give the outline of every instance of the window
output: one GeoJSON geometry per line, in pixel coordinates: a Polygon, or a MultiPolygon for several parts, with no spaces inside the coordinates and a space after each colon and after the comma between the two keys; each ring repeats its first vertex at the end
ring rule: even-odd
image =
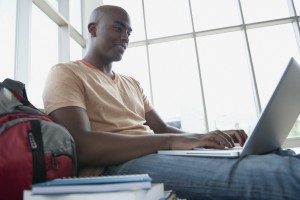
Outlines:
{"type": "Polygon", "coordinates": [[[15,35],[16,13],[16,0],[12,0],[10,1],[0,1],[0,18],[1,26],[4,27],[0,33],[0,39],[1,49],[2,47],[0,58],[1,58],[0,73],[0,82],[2,82],[5,78],[9,78],[13,79],[14,77],[14,65],[15,57],[14,59],[15,47],[15,35]]]}
{"type": "MultiPolygon", "coordinates": [[[[50,1],[38,0],[33,1],[8,1],[12,4],[6,4],[5,12],[1,12],[1,21],[2,19],[2,15],[7,11],[10,13],[11,17],[5,17],[14,20],[16,15],[13,11],[13,7],[18,3],[18,16],[22,17],[19,23],[17,23],[10,21],[8,28],[7,34],[15,30],[11,27],[17,26],[17,29],[23,34],[18,34],[18,36],[22,36],[20,40],[12,39],[12,36],[8,37],[12,44],[16,41],[17,51],[11,53],[11,56],[7,56],[7,58],[12,57],[11,62],[15,59],[17,59],[18,66],[16,68],[17,72],[13,75],[14,67],[12,64],[10,68],[5,68],[6,72],[2,73],[2,69],[0,75],[10,76],[25,83],[29,98],[32,103],[39,108],[43,108],[42,93],[47,75],[50,68],[59,62],[68,62],[71,56],[72,59],[82,59],[82,49],[86,46],[86,42],[82,35],[74,29],[81,29],[81,14],[74,22],[74,27],[70,22],[66,20],[69,17],[62,17],[62,14],[58,12],[60,6],[66,15],[69,13],[72,5],[72,10],[75,10],[73,4],[74,3],[78,4],[76,8],[81,8],[81,0],[68,2],[59,5],[59,1],[53,0],[50,1]],[[26,26],[20,26],[20,22],[28,25],[26,26]],[[68,41],[65,40],[70,38],[70,47],[68,41]],[[8,5],[10,5],[11,10],[10,11],[8,5]],[[24,42],[25,46],[21,46],[24,42]],[[23,52],[31,52],[29,53],[22,53],[23,52]],[[28,41],[28,45],[25,41],[28,41]],[[21,56],[16,55],[21,54],[21,56]]],[[[11,45],[6,49],[11,49],[11,45]]]]}
{"type": "Polygon", "coordinates": [[[75,40],[71,38],[70,41],[70,60],[72,61],[77,60],[81,60],[83,56],[82,53],[82,48],[75,40]]]}
{"type": "Polygon", "coordinates": [[[82,25],[81,20],[82,22],[81,7],[81,0],[71,0],[69,4],[70,8],[70,13],[69,11],[70,17],[70,22],[79,33],[82,33],[82,25]]]}
{"type": "Polygon", "coordinates": [[[246,23],[249,23],[261,21],[270,20],[281,18],[290,17],[287,1],[277,0],[241,0],[244,18],[246,23]]]}
{"type": "MultiPolygon", "coordinates": [[[[298,61],[300,61],[299,53],[298,50],[294,35],[293,28],[291,24],[287,24],[283,25],[280,25],[256,29],[248,30],[249,36],[250,46],[251,46],[254,65],[255,72],[257,80],[259,93],[261,101],[262,108],[264,108],[271,95],[285,68],[290,57],[294,57],[298,61]]],[[[290,134],[290,137],[295,136],[300,136],[300,117],[295,124],[290,134]]]]}
{"type": "Polygon", "coordinates": [[[203,1],[196,0],[192,0],[191,2],[195,31],[199,31],[211,29],[224,27],[228,26],[232,26],[240,24],[239,13],[236,0],[207,0],[203,1]]]}
{"type": "Polygon", "coordinates": [[[293,1],[296,9],[297,15],[299,15],[300,13],[300,0],[295,0],[293,1]]]}
{"type": "Polygon", "coordinates": [[[156,109],[166,121],[181,121],[181,126],[184,130],[193,131],[205,131],[205,120],[202,103],[198,69],[194,43],[192,39],[185,39],[176,41],[157,44],[149,46],[149,54],[151,63],[151,72],[153,83],[153,98],[156,109]]]}
{"type": "MultiPolygon", "coordinates": [[[[130,16],[133,31],[130,37],[130,44],[121,62],[114,63],[114,68],[116,72],[132,76],[140,82],[145,92],[165,121],[178,124],[185,130],[193,132],[204,132],[216,129],[241,128],[247,130],[255,122],[260,111],[264,108],[290,57],[294,57],[300,62],[298,38],[300,31],[294,28],[295,23],[299,22],[300,14],[300,0],[200,0],[132,0],[128,1],[120,0],[102,0],[103,4],[118,5],[127,10],[130,16]],[[290,11],[294,4],[297,16],[291,15],[290,11]]],[[[62,18],[58,12],[60,5],[57,0],[35,0],[32,7],[31,38],[31,64],[29,68],[28,94],[33,103],[39,107],[42,106],[41,97],[44,81],[50,67],[58,62],[69,60],[80,60],[86,44],[85,39],[82,35],[82,24],[87,18],[87,10],[100,4],[90,1],[73,0],[63,4],[65,14],[70,13],[69,21],[62,18]],[[63,42],[59,41],[59,32],[64,29],[63,42]],[[66,42],[66,38],[70,39],[70,44],[66,42]],[[69,45],[63,45],[64,41],[69,45]],[[62,52],[66,52],[62,57],[62,52]]],[[[6,50],[2,56],[2,61],[0,78],[9,77],[17,77],[14,71],[15,47],[19,45],[15,40],[15,25],[17,0],[0,2],[0,21],[6,28],[5,32],[0,32],[0,41],[6,50]]],[[[300,137],[300,117],[290,133],[290,137],[300,137]]]]}
{"type": "Polygon", "coordinates": [[[43,108],[42,95],[44,85],[49,69],[58,62],[58,26],[49,18],[38,8],[33,4],[32,9],[32,13],[31,48],[31,58],[30,75],[29,84],[27,88],[28,96],[33,104],[34,105],[40,108],[43,108]]]}
{"type": "Polygon", "coordinates": [[[227,129],[242,128],[247,131],[256,118],[254,98],[252,94],[251,82],[249,74],[249,70],[246,57],[246,53],[241,30],[236,32],[227,33],[197,38],[200,61],[200,65],[202,72],[204,91],[207,109],[209,125],[210,130],[221,129],[227,129]]]}
{"type": "Polygon", "coordinates": [[[165,1],[157,0],[144,0],[145,6],[146,25],[148,38],[154,38],[168,36],[181,34],[188,33],[192,31],[192,26],[190,14],[188,1],[184,0],[163,0],[165,1]]]}
{"type": "Polygon", "coordinates": [[[299,60],[299,54],[293,31],[293,28],[291,24],[287,24],[283,25],[272,26],[263,28],[252,29],[248,31],[249,40],[251,49],[255,73],[256,75],[261,103],[264,108],[282,74],[287,64],[290,57],[295,57],[296,60],[299,60]]]}
{"type": "MultiPolygon", "coordinates": [[[[255,123],[260,110],[264,107],[290,57],[294,57],[300,61],[299,52],[295,35],[295,31],[292,26],[292,21],[283,20],[290,17],[288,1],[276,0],[230,0],[226,1],[218,0],[199,1],[195,0],[167,0],[163,1],[153,0],[145,0],[137,2],[106,0],[103,3],[118,5],[125,8],[131,16],[146,26],[132,26],[133,32],[146,30],[147,37],[141,40],[131,40],[130,47],[124,55],[124,60],[115,65],[122,67],[116,69],[131,75],[135,74],[136,68],[129,68],[134,70],[127,70],[128,66],[121,64],[125,61],[134,60],[134,66],[138,66],[149,70],[149,80],[145,85],[149,84],[151,98],[156,109],[161,115],[165,121],[179,121],[184,130],[200,132],[216,129],[241,128],[248,130],[255,123]],[[145,50],[133,53],[129,51],[139,48],[145,50]],[[252,87],[253,83],[257,83],[257,89],[252,87]],[[242,24],[241,13],[246,23],[242,24]],[[257,100],[261,104],[261,108],[256,104],[257,100]],[[254,71],[254,76],[249,72],[254,71]]],[[[290,136],[300,136],[300,126],[297,122],[290,136]]],[[[300,0],[294,0],[296,9],[299,13],[300,0]]],[[[143,81],[146,76],[140,77],[143,81]]]]}

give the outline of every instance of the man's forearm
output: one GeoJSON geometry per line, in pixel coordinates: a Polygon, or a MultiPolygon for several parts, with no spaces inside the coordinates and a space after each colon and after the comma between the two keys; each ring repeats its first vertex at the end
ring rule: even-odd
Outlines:
{"type": "Polygon", "coordinates": [[[87,133],[75,134],[75,138],[78,157],[79,163],[83,165],[91,165],[104,166],[123,163],[123,162],[142,156],[149,154],[154,153],[158,150],[163,149],[170,149],[170,139],[171,135],[165,134],[141,135],[125,135],[113,133],[91,132],[85,132],[87,133]]]}
{"type": "Polygon", "coordinates": [[[166,127],[163,133],[187,133],[182,130],[172,126],[166,126],[166,127]]]}

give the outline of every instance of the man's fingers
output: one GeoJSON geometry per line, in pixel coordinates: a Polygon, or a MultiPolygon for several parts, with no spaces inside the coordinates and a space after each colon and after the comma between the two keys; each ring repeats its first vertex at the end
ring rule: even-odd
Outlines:
{"type": "Polygon", "coordinates": [[[245,141],[245,140],[244,136],[241,130],[236,130],[237,132],[238,133],[234,135],[236,136],[238,141],[241,146],[243,146],[243,145],[245,141]]]}
{"type": "Polygon", "coordinates": [[[247,134],[243,131],[245,130],[239,129],[237,130],[233,130],[223,131],[226,132],[233,138],[235,143],[239,143],[242,147],[243,146],[247,138],[247,134]]]}
{"type": "Polygon", "coordinates": [[[217,143],[218,141],[221,145],[222,144],[227,147],[230,148],[234,147],[234,142],[231,136],[224,132],[219,130],[214,131],[212,132],[215,133],[217,136],[217,143]]]}

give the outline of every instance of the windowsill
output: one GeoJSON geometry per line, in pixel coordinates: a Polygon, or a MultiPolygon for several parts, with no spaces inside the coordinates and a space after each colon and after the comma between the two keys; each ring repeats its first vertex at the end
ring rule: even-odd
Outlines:
{"type": "Polygon", "coordinates": [[[285,148],[296,149],[297,153],[298,152],[300,151],[300,137],[290,137],[292,138],[287,138],[282,147],[285,148]]]}
{"type": "Polygon", "coordinates": [[[298,154],[300,154],[300,147],[295,147],[297,148],[289,148],[293,150],[298,154]]]}

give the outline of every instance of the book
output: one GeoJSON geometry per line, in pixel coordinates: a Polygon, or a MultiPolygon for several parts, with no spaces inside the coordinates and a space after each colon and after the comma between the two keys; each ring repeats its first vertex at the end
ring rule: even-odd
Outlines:
{"type": "Polygon", "coordinates": [[[164,191],[165,197],[164,195],[164,200],[177,200],[176,193],[175,195],[174,191],[170,190],[166,191],[164,191]]]}
{"type": "Polygon", "coordinates": [[[118,199],[127,200],[163,200],[164,198],[164,185],[161,183],[155,183],[157,184],[152,184],[150,188],[149,189],[129,190],[125,190],[121,191],[113,192],[82,193],[66,194],[34,194],[29,190],[25,190],[23,193],[23,200],[114,200],[118,199]]]}
{"type": "Polygon", "coordinates": [[[164,198],[160,200],[188,200],[186,199],[178,198],[175,192],[176,191],[170,190],[166,190],[168,191],[164,191],[164,198]]]}
{"type": "Polygon", "coordinates": [[[151,187],[151,179],[148,174],[136,174],[132,175],[128,175],[106,176],[88,177],[68,178],[62,178],[40,183],[34,184],[32,186],[32,194],[56,194],[77,193],[81,193],[104,192],[112,192],[125,190],[129,190],[150,189],[151,187]]]}

